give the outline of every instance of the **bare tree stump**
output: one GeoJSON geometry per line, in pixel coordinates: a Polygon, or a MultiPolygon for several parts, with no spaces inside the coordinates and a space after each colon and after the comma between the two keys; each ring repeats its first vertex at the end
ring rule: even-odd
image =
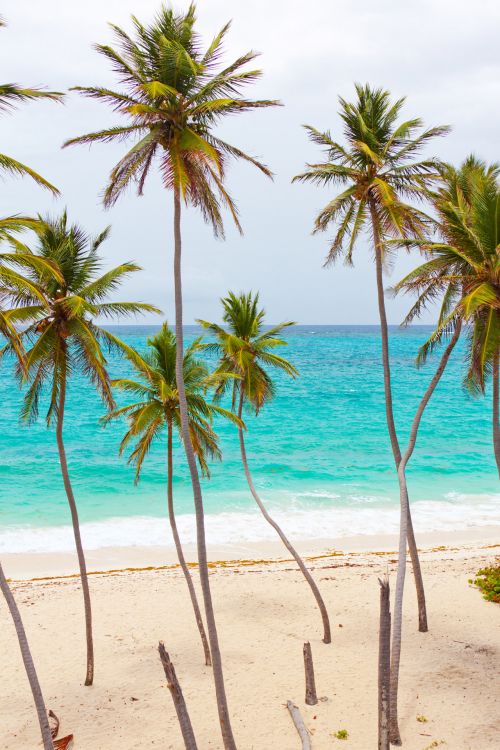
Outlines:
{"type": "Polygon", "coordinates": [[[299,709],[292,701],[288,700],[287,703],[287,707],[302,742],[302,750],[311,750],[310,736],[303,720],[299,709]]]}
{"type": "Polygon", "coordinates": [[[183,695],[182,691],[175,672],[174,666],[170,659],[169,655],[166,651],[163,642],[159,641],[158,650],[167,680],[167,685],[171,693],[183,737],[186,750],[197,750],[197,746],[192,726],[183,695]]]}
{"type": "Polygon", "coordinates": [[[390,709],[390,663],[391,623],[390,600],[390,588],[388,579],[386,576],[383,580],[379,579],[380,589],[380,614],[379,637],[378,682],[378,750],[389,750],[390,746],[389,721],[390,709]]]}
{"type": "Polygon", "coordinates": [[[308,705],[316,705],[318,702],[316,691],[312,653],[310,643],[306,642],[303,647],[303,651],[305,674],[306,689],[305,696],[305,703],[308,705]]]}

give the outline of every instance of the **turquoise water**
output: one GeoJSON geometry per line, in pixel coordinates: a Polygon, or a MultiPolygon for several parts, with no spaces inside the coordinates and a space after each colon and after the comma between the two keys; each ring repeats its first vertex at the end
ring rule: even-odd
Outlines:
{"type": "MultiPolygon", "coordinates": [[[[374,326],[298,326],[289,332],[286,355],[301,373],[296,382],[277,373],[277,397],[257,418],[247,415],[249,458],[255,481],[271,508],[302,536],[335,533],[371,533],[396,522],[397,486],[385,421],[379,330],[374,326]]],[[[491,445],[491,406],[489,397],[474,399],[462,389],[464,346],[459,345],[425,414],[415,453],[408,470],[411,496],[420,528],[460,527],[498,521],[499,486],[491,445]]],[[[154,543],[158,518],[165,518],[165,441],[162,437],[147,459],[139,486],[133,486],[133,469],[117,454],[124,423],[102,427],[98,421],[104,410],[92,388],[79,376],[70,382],[65,427],[65,435],[70,471],[88,544],[95,547],[111,543],[154,543]]],[[[43,420],[29,427],[18,424],[21,395],[13,377],[11,363],[5,361],[0,372],[3,423],[0,438],[0,550],[47,548],[51,543],[42,529],[51,528],[50,536],[55,547],[69,544],[65,528],[70,521],[60,474],[53,428],[48,431],[43,420]]],[[[220,420],[216,424],[224,459],[212,466],[212,478],[203,482],[205,504],[217,542],[268,537],[255,514],[240,463],[236,431],[220,420]]],[[[415,354],[431,328],[417,327],[407,330],[391,329],[395,413],[401,442],[404,446],[415,409],[436,365],[435,360],[419,371],[414,366],[415,354]]],[[[182,449],[178,444],[175,453],[175,504],[188,536],[193,512],[190,486],[182,449]]],[[[123,326],[113,328],[126,342],[142,350],[156,326],[123,326]]],[[[122,375],[129,367],[113,355],[108,362],[112,376],[122,375]]],[[[188,341],[198,332],[194,326],[186,328],[188,341]]]]}

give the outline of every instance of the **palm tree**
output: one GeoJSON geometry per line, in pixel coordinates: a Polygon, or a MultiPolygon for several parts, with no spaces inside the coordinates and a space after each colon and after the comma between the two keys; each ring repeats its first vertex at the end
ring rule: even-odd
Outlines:
{"type": "MultiPolygon", "coordinates": [[[[63,437],[63,429],[68,379],[77,370],[87,376],[107,406],[112,409],[114,405],[102,344],[119,347],[118,339],[97,325],[93,319],[97,317],[115,318],[146,311],[160,312],[153,306],[141,303],[105,301],[109,293],[117,288],[124,278],[141,269],[135,263],[125,263],[99,276],[101,261],[98,250],[109,234],[109,227],[92,240],[78,225],[69,225],[64,212],[58,219],[38,219],[38,241],[35,250],[16,244],[15,264],[25,267],[26,278],[35,290],[22,289],[5,279],[0,280],[0,295],[11,302],[12,308],[3,313],[11,324],[21,323],[28,326],[21,332],[21,340],[31,345],[26,354],[25,367],[17,366],[21,381],[28,380],[28,386],[21,414],[22,419],[32,423],[38,417],[40,396],[48,389],[49,403],[46,420],[49,427],[55,417],[57,443],[64,486],[70,508],[84,599],[87,651],[86,686],[93,683],[94,663],[91,604],[85,558],[81,538],[77,507],[70,479],[63,437]]],[[[8,265],[14,262],[10,255],[0,257],[8,265]]]]}
{"type": "MultiPolygon", "coordinates": [[[[0,112],[8,112],[14,108],[19,103],[38,98],[50,99],[56,101],[61,100],[64,95],[58,92],[46,91],[34,88],[21,88],[15,84],[11,83],[0,84],[0,112]]],[[[18,176],[28,176],[41,186],[49,190],[54,194],[60,193],[55,187],[39,174],[26,165],[9,156],[0,153],[0,171],[18,176]]],[[[0,18],[0,27],[5,26],[5,22],[0,18]]]]}
{"type": "MultiPolygon", "coordinates": [[[[211,665],[210,649],[190,572],[185,560],[175,517],[173,491],[173,439],[175,431],[181,434],[181,423],[175,367],[176,361],[176,340],[174,334],[165,322],[160,332],[148,340],[149,350],[145,358],[132,350],[129,357],[140,377],[140,381],[123,378],[111,381],[113,386],[140,400],[115,410],[104,417],[105,422],[125,416],[130,426],[120,445],[120,455],[132,440],[137,440],[128,460],[136,466],[136,482],[138,482],[144,461],[152,445],[166,428],[167,434],[167,495],[169,520],[179,562],[187,584],[204,651],[206,666],[211,665]]],[[[200,339],[196,339],[186,350],[183,359],[183,379],[185,384],[191,440],[203,476],[210,476],[207,458],[220,460],[221,456],[217,438],[211,424],[216,413],[240,424],[233,413],[208,402],[205,397],[207,389],[217,382],[197,355],[200,349],[200,339]]]]}
{"type": "Polygon", "coordinates": [[[497,164],[489,165],[470,155],[458,169],[448,165],[443,170],[443,185],[431,196],[436,218],[436,242],[416,240],[415,244],[429,256],[427,262],[412,271],[395,287],[396,291],[416,293],[417,298],[406,318],[408,324],[430,303],[442,296],[443,300],[436,329],[420,351],[418,362],[422,364],[437,345],[462,323],[467,324],[468,350],[465,384],[474,393],[484,393],[487,378],[491,374],[493,382],[493,441],[495,457],[500,477],[500,449],[498,361],[500,342],[500,192],[499,184],[500,168],[497,164]]]}
{"type": "Polygon", "coordinates": [[[445,134],[448,129],[442,126],[423,130],[421,119],[415,118],[397,123],[405,99],[392,101],[389,92],[356,84],[357,101],[353,104],[340,97],[340,116],[344,126],[345,146],[333,140],[329,132],[321,132],[310,126],[305,126],[310,139],[326,150],[326,160],[320,164],[309,164],[307,170],[293,179],[325,186],[339,185],[344,188],[320,212],[315,221],[315,232],[324,231],[332,225],[337,227],[326,262],[327,266],[343,255],[348,264],[352,264],[354,248],[364,231],[369,231],[373,240],[379,313],[381,329],[386,417],[393,455],[398,475],[401,508],[398,575],[395,597],[392,660],[394,702],[391,711],[391,743],[401,744],[397,722],[397,680],[401,639],[402,606],[406,561],[406,541],[409,545],[417,591],[420,632],[428,631],[424,592],[417,549],[413,531],[404,466],[400,471],[401,451],[395,427],[392,400],[388,331],[383,282],[383,269],[389,250],[388,239],[423,235],[429,221],[425,214],[406,201],[421,201],[439,175],[437,159],[421,159],[419,153],[433,138],[445,134]]]}
{"type": "Polygon", "coordinates": [[[26,634],[18,607],[4,574],[2,566],[0,561],[0,588],[6,600],[15,628],[25,669],[32,693],[39,721],[44,750],[54,750],[51,732],[48,721],[48,717],[43,697],[28,642],[26,634]]]}
{"type": "MultiPolygon", "coordinates": [[[[221,375],[234,375],[234,380],[222,380],[216,392],[219,397],[230,387],[232,391],[232,406],[241,421],[245,402],[253,409],[257,416],[261,409],[274,395],[274,384],[266,368],[275,368],[293,377],[297,376],[297,371],[287,360],[275,354],[274,349],[287,343],[278,336],[284,328],[294,324],[289,322],[279,324],[267,330],[263,329],[265,312],[259,305],[259,294],[237,294],[230,292],[221,301],[223,308],[223,320],[229,326],[227,331],[219,325],[202,320],[197,322],[215,335],[218,342],[204,346],[220,357],[217,373],[221,375]]],[[[312,591],[320,610],[323,624],[323,639],[326,644],[331,642],[330,624],[326,607],[316,584],[300,556],[277,523],[269,514],[256,489],[249,469],[242,424],[238,426],[241,457],[250,491],[265,519],[275,530],[285,546],[297,563],[312,591]]]]}
{"type": "Polygon", "coordinates": [[[133,17],[133,37],[117,26],[112,26],[117,42],[117,48],[98,44],[97,49],[111,64],[122,86],[119,92],[102,87],[78,87],[84,95],[108,104],[126,119],[126,123],[69,140],[65,145],[118,141],[133,135],[139,139],[112,170],[104,196],[105,205],[111,206],[130,184],[136,184],[140,196],[153,164],[158,164],[164,187],[173,192],[175,314],[177,349],[176,374],[178,384],[183,442],[190,471],[196,513],[199,568],[205,608],[220,722],[225,750],[236,750],[230,722],[225,691],[221,658],[208,574],[202,492],[194,453],[189,434],[187,403],[182,377],[183,357],[181,246],[181,204],[198,208],[216,235],[223,236],[222,208],[228,209],[237,227],[241,229],[235,204],[225,186],[225,169],[228,159],[243,159],[270,176],[269,170],[260,162],[215,134],[215,127],[225,116],[276,105],[275,101],[246,99],[240,94],[245,86],[256,81],[261,76],[261,71],[245,67],[258,56],[253,52],[245,53],[228,65],[222,66],[223,44],[230,25],[226,24],[204,51],[196,27],[195,7],[192,3],[184,14],[162,6],[152,24],[145,26],[133,17]]]}

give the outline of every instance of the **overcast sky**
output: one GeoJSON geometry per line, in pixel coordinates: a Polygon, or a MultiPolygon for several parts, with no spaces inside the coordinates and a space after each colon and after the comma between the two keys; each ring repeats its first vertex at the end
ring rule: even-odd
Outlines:
{"type": "MultiPolygon", "coordinates": [[[[215,241],[193,210],[183,215],[185,322],[199,317],[219,319],[219,297],[228,290],[259,290],[270,321],[293,319],[303,323],[377,323],[374,271],[369,246],[360,244],[354,269],[339,265],[326,270],[321,267],[327,248],[328,235],[310,236],[314,217],[329,195],[312,187],[290,184],[291,177],[303,169],[305,161],[318,159],[320,153],[308,143],[301,125],[307,122],[340,137],[337,96],[353,97],[353,80],[386,87],[396,96],[407,95],[406,114],[422,116],[428,125],[452,124],[453,133],[435,145],[434,152],[455,163],[473,151],[486,160],[500,160],[500,3],[496,0],[480,0],[473,4],[460,0],[379,0],[378,4],[364,0],[310,0],[305,4],[296,0],[206,0],[198,3],[199,29],[207,42],[230,17],[234,22],[226,44],[228,60],[251,48],[260,51],[264,76],[251,95],[281,99],[283,108],[240,115],[224,126],[224,135],[249,152],[262,158],[276,172],[274,183],[243,164],[231,168],[229,182],[240,208],[245,231],[243,239],[229,225],[225,242],[215,241]]],[[[130,192],[111,211],[103,211],[99,197],[109,171],[125,148],[100,145],[61,150],[64,139],[120,121],[108,108],[70,93],[64,106],[42,102],[23,105],[13,116],[1,118],[1,151],[29,164],[60,188],[63,196],[57,201],[26,180],[8,179],[3,186],[1,215],[19,212],[58,212],[66,205],[71,217],[92,233],[111,223],[111,237],[103,247],[109,265],[134,258],[145,269],[124,287],[122,298],[154,302],[173,320],[171,199],[154,176],[141,199],[130,192]]],[[[147,24],[159,6],[159,0],[87,0],[83,3],[52,0],[3,0],[2,13],[9,26],[0,32],[2,80],[63,91],[74,85],[115,85],[106,61],[92,49],[92,43],[112,41],[107,21],[129,28],[131,13],[147,24]]],[[[388,301],[390,323],[399,323],[409,302],[405,298],[388,301]]],[[[417,256],[404,256],[394,266],[388,285],[417,263],[417,256]]],[[[175,7],[185,8],[188,4],[179,0],[175,7]]],[[[432,313],[422,322],[432,322],[432,313]]]]}

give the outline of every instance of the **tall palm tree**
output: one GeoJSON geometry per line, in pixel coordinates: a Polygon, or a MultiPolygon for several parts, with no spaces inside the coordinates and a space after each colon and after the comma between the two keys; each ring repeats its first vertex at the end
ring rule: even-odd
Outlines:
{"type": "Polygon", "coordinates": [[[379,313],[381,330],[386,418],[399,483],[401,508],[398,575],[396,586],[393,629],[393,691],[394,701],[391,712],[391,740],[393,744],[401,744],[397,722],[397,680],[401,642],[402,607],[406,562],[406,543],[408,539],[417,591],[419,612],[419,631],[428,631],[424,590],[410,512],[404,467],[400,471],[401,451],[396,431],[393,412],[388,329],[384,295],[383,269],[389,250],[388,240],[395,238],[422,236],[428,223],[427,217],[411,203],[424,199],[429,188],[439,176],[437,160],[418,156],[421,150],[433,139],[446,133],[448,129],[441,126],[424,130],[420,118],[398,122],[405,99],[392,101],[388,91],[356,84],[357,99],[353,104],[340,97],[340,116],[344,128],[345,145],[335,141],[329,132],[321,132],[310,126],[305,126],[310,139],[326,151],[325,162],[308,165],[307,170],[293,179],[324,186],[340,186],[344,188],[320,212],[315,221],[315,232],[324,231],[333,225],[336,229],[326,261],[327,266],[343,256],[348,264],[352,264],[356,244],[364,232],[369,232],[373,240],[379,313]]]}
{"type": "Polygon", "coordinates": [[[64,145],[119,141],[135,135],[139,139],[112,170],[104,196],[105,205],[111,206],[130,184],[136,184],[139,196],[154,165],[158,165],[165,189],[173,192],[175,316],[177,347],[176,373],[178,386],[183,440],[192,482],[196,516],[199,568],[205,608],[220,722],[225,750],[235,750],[225,691],[221,658],[208,574],[202,492],[194,453],[189,434],[187,405],[182,376],[183,356],[181,246],[181,205],[197,207],[216,235],[223,236],[222,208],[228,209],[237,227],[241,229],[235,204],[225,185],[225,170],[228,160],[235,159],[247,161],[269,176],[269,170],[260,162],[215,134],[215,126],[227,116],[274,105],[275,101],[247,99],[241,95],[242,90],[260,77],[261,71],[245,67],[258,56],[253,51],[244,54],[228,65],[222,66],[223,46],[230,24],[224,26],[204,51],[196,28],[195,7],[192,3],[184,14],[162,6],[152,24],[146,26],[133,17],[133,36],[116,26],[112,26],[118,46],[97,45],[97,49],[110,63],[122,87],[119,92],[103,87],[78,87],[83,95],[104,102],[126,118],[126,123],[71,139],[64,145]]]}
{"type": "Polygon", "coordinates": [[[500,167],[496,164],[488,165],[470,155],[458,169],[448,165],[443,170],[443,185],[432,194],[432,202],[436,217],[436,237],[434,242],[418,240],[414,243],[428,255],[428,260],[409,274],[395,287],[396,291],[416,293],[417,298],[406,318],[407,323],[418,317],[423,309],[439,297],[443,299],[436,329],[419,353],[419,363],[423,363],[436,346],[460,324],[465,323],[468,340],[466,386],[474,393],[484,393],[488,375],[493,377],[493,443],[496,462],[500,477],[499,387],[498,362],[500,342],[500,167]]]}
{"type": "MultiPolygon", "coordinates": [[[[16,107],[16,105],[25,101],[41,98],[49,99],[55,101],[61,100],[64,95],[58,92],[46,91],[34,88],[22,88],[13,83],[4,83],[0,85],[0,113],[5,113],[10,111],[16,107]]],[[[41,186],[49,190],[56,195],[60,192],[43,177],[28,166],[11,157],[4,154],[0,153],[0,171],[18,176],[28,176],[41,186]]],[[[6,26],[4,20],[0,19],[0,27],[6,26]]]]}
{"type": "MultiPolygon", "coordinates": [[[[238,418],[242,419],[244,405],[248,404],[257,415],[261,409],[274,395],[274,385],[267,368],[275,368],[295,378],[298,373],[291,363],[274,353],[275,348],[287,344],[280,336],[284,328],[294,324],[290,322],[281,323],[265,331],[264,326],[265,310],[259,307],[259,294],[237,294],[230,292],[221,301],[223,308],[223,320],[229,326],[227,330],[217,324],[199,320],[200,324],[215,335],[217,342],[205,345],[208,350],[216,353],[220,359],[217,374],[236,376],[233,380],[222,380],[217,389],[217,395],[221,396],[229,387],[232,391],[233,410],[237,410],[238,418]]],[[[300,556],[275,520],[270,516],[255,487],[248,464],[242,424],[238,426],[241,457],[250,491],[265,519],[275,530],[285,546],[297,563],[311,589],[320,610],[323,624],[323,639],[326,644],[332,641],[328,614],[323,599],[315,582],[300,556]]]]}
{"type": "MultiPolygon", "coordinates": [[[[166,428],[167,436],[167,500],[169,520],[180,566],[185,577],[204,651],[206,665],[211,665],[210,649],[190,572],[186,563],[175,518],[173,490],[173,439],[176,432],[181,433],[179,398],[176,380],[176,342],[175,335],[165,322],[160,332],[148,340],[149,350],[145,358],[136,352],[131,352],[129,357],[141,379],[138,381],[126,378],[111,380],[112,386],[140,400],[114,410],[104,417],[105,422],[126,416],[129,428],[120,445],[120,455],[134,439],[136,441],[128,461],[136,466],[136,482],[138,482],[144,461],[151,447],[166,428]]],[[[210,476],[207,458],[220,460],[221,456],[216,433],[212,430],[212,418],[217,414],[239,423],[233,413],[207,401],[205,397],[207,390],[217,382],[197,355],[200,350],[200,339],[196,339],[186,350],[183,359],[183,377],[186,393],[191,441],[203,476],[210,476]]]]}
{"type": "Polygon", "coordinates": [[[15,628],[25,669],[32,693],[38,717],[43,742],[44,750],[54,750],[51,732],[48,721],[48,717],[43,696],[31,653],[25,630],[18,607],[7,580],[0,561],[0,588],[6,600],[15,628]]]}
{"type": "Polygon", "coordinates": [[[28,326],[21,333],[22,342],[29,344],[24,367],[18,365],[18,375],[22,381],[27,380],[28,386],[21,414],[23,420],[31,422],[37,419],[40,399],[46,389],[50,399],[46,419],[49,426],[55,417],[57,445],[64,486],[70,508],[84,598],[87,652],[86,685],[93,684],[94,664],[91,600],[76,503],[70,479],[63,435],[68,378],[78,370],[92,382],[106,406],[113,409],[114,405],[102,344],[119,347],[119,340],[94,322],[95,317],[117,318],[146,311],[160,312],[151,305],[131,302],[106,302],[108,294],[116,289],[125,277],[141,269],[134,263],[125,263],[100,275],[101,261],[98,250],[109,234],[109,227],[92,240],[79,225],[69,225],[65,212],[57,219],[39,219],[37,234],[38,240],[34,250],[18,242],[16,255],[0,257],[8,265],[25,266],[25,275],[33,290],[10,283],[8,279],[0,279],[0,295],[13,306],[3,314],[11,324],[21,323],[28,326]]]}

